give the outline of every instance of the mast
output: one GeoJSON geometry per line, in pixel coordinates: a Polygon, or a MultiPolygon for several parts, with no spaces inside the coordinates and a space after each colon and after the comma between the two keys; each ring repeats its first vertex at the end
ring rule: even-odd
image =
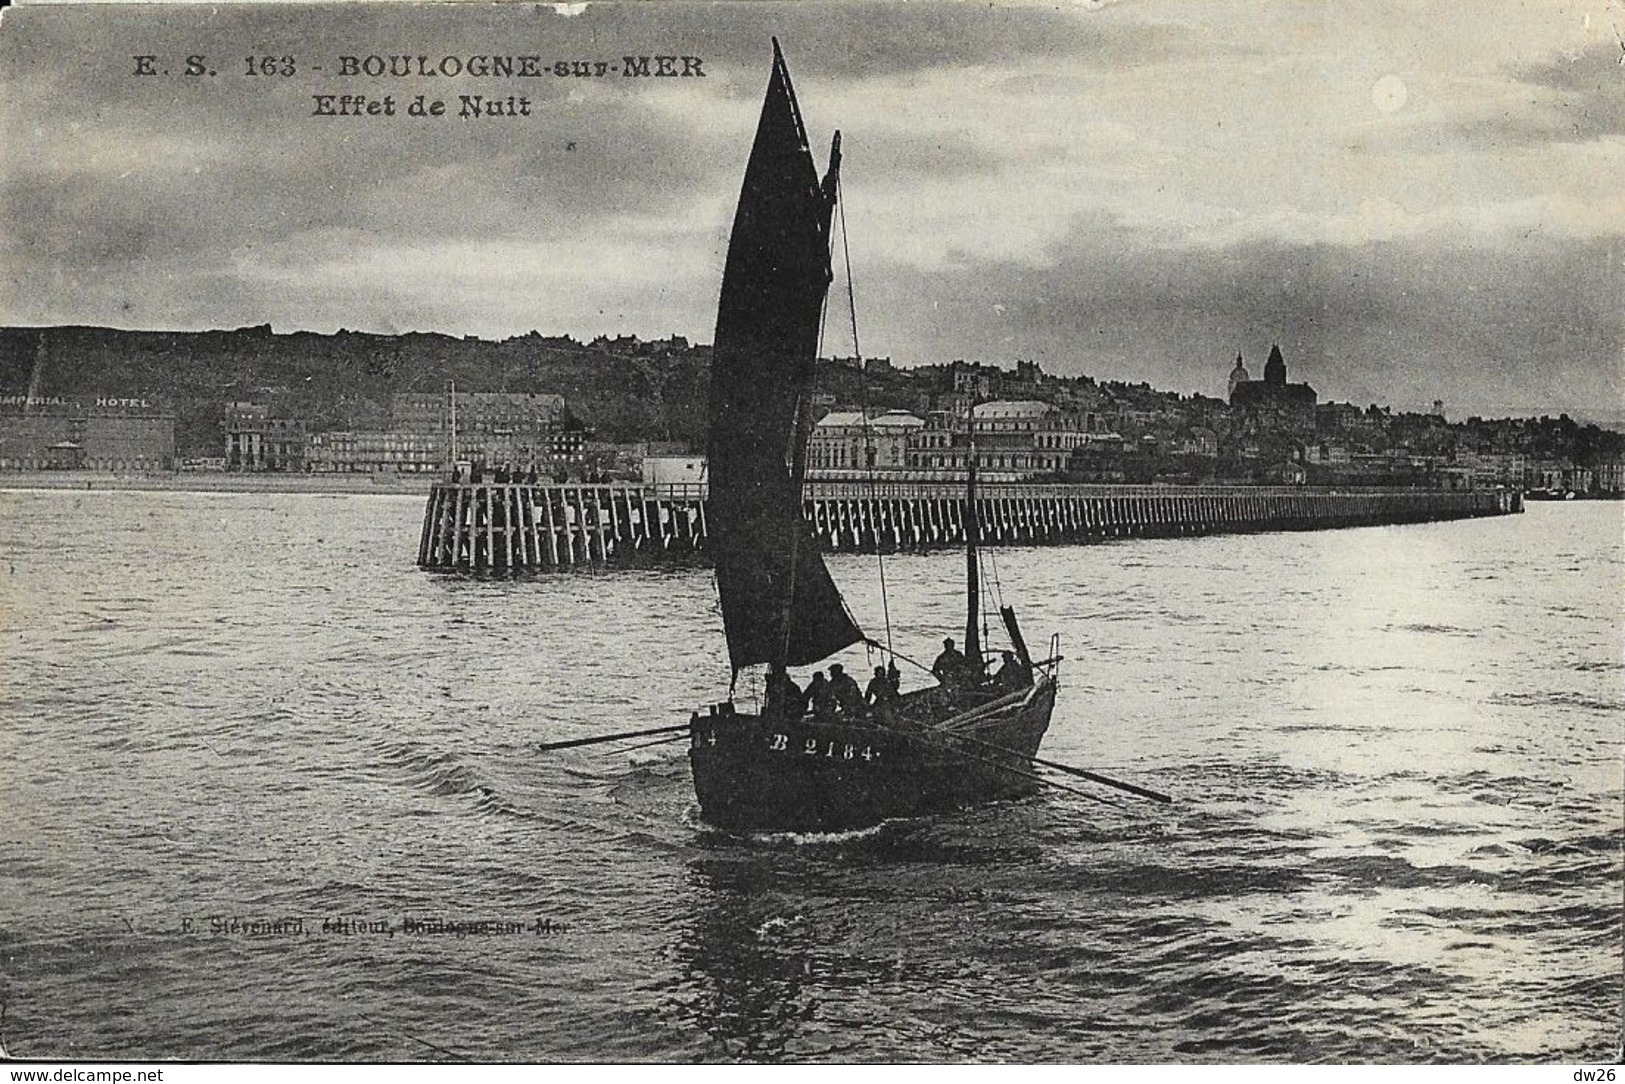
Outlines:
{"type": "Polygon", "coordinates": [[[975,395],[972,391],[967,416],[967,482],[964,517],[966,536],[967,611],[965,638],[965,658],[977,674],[981,673],[982,662],[978,623],[980,604],[980,591],[978,562],[979,524],[976,506],[976,472],[975,421],[975,395]]]}
{"type": "MultiPolygon", "coordinates": [[[[796,398],[790,464],[791,484],[796,497],[798,512],[804,503],[807,440],[812,426],[810,381],[796,398]]],[[[794,624],[794,609],[797,565],[800,557],[801,537],[800,532],[792,532],[789,537],[788,586],[783,595],[781,610],[782,638],[770,663],[773,669],[784,670],[788,664],[791,634],[794,624]]]]}
{"type": "Polygon", "coordinates": [[[455,472],[458,459],[457,435],[456,399],[455,382],[453,379],[450,383],[450,437],[451,469],[455,472]]]}
{"type": "MultiPolygon", "coordinates": [[[[795,403],[790,453],[790,474],[798,515],[803,507],[808,445],[812,426],[812,390],[816,376],[817,352],[815,348],[813,358],[804,361],[804,371],[800,373],[799,388],[795,403]]],[[[770,662],[775,669],[784,669],[788,664],[794,616],[796,573],[800,558],[802,532],[791,532],[789,539],[789,585],[784,594],[782,610],[783,637],[778,653],[770,662]]],[[[837,129],[833,137],[828,169],[820,186],[823,199],[833,205],[838,187],[841,136],[837,129]]],[[[804,144],[806,139],[792,90],[789,100],[804,144]]],[[[776,65],[783,66],[783,60],[775,37],[773,41],[776,65]]]]}

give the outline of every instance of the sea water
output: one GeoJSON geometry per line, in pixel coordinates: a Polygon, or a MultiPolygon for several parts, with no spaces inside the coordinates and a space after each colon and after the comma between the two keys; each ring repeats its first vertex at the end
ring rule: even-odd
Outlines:
{"type": "MultiPolygon", "coordinates": [[[[539,741],[677,724],[729,684],[712,576],[699,568],[474,579],[424,573],[412,566],[423,501],[407,496],[0,491],[0,1039],[14,1056],[133,1059],[1508,1062],[1613,1058],[1621,1035],[1622,506],[1588,502],[1531,505],[1525,515],[1440,524],[989,551],[989,599],[1014,605],[1036,654],[1058,636],[1062,686],[1044,756],[1173,794],[1170,807],[1052,774],[1093,798],[1053,788],[1029,799],[833,837],[723,835],[698,822],[683,744],[538,752],[539,741]]],[[[853,557],[832,558],[833,572],[866,633],[925,663],[963,624],[962,555],[888,557],[853,557]]],[[[859,674],[873,662],[858,648],[842,657],[859,674]]],[[[905,666],[905,688],[930,679],[905,666]]]]}

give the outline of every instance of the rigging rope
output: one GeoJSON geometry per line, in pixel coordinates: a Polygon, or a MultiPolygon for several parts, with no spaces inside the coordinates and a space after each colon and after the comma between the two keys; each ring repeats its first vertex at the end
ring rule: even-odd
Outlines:
{"type": "MultiPolygon", "coordinates": [[[[792,441],[799,442],[803,436],[802,415],[805,408],[805,397],[810,395],[811,387],[798,388],[794,414],[796,420],[792,441]]],[[[813,361],[813,377],[816,378],[817,361],[822,354],[830,300],[826,291],[821,309],[818,341],[813,361]]],[[[804,528],[799,528],[792,534],[788,598],[793,605],[798,561],[796,554],[796,545],[804,528]]],[[[782,645],[783,655],[788,655],[791,632],[791,622],[787,607],[783,630],[782,645]]],[[[797,486],[804,488],[796,494],[798,510],[804,508],[805,496],[804,490],[805,478],[794,479],[797,486]]],[[[730,683],[730,698],[732,698],[734,685],[730,683]]],[[[733,675],[735,684],[738,676],[737,672],[733,675]]],[[[796,451],[793,445],[791,455],[795,455],[796,451]]]]}
{"type": "MultiPolygon", "coordinates": [[[[860,381],[860,414],[864,439],[864,452],[871,495],[875,493],[876,476],[875,469],[876,450],[870,427],[870,407],[868,382],[859,340],[855,307],[855,296],[841,179],[836,177],[837,207],[841,231],[842,249],[854,352],[859,367],[860,381]]],[[[886,637],[886,651],[894,655],[891,623],[889,613],[889,594],[886,581],[884,555],[881,548],[878,530],[871,519],[871,525],[875,532],[875,543],[886,637]]]]}
{"type": "MultiPolygon", "coordinates": [[[[987,654],[987,646],[989,642],[989,629],[987,600],[985,596],[979,598],[979,613],[981,620],[981,636],[983,655],[987,654]]],[[[990,578],[984,573],[985,563],[992,560],[991,554],[979,547],[977,555],[978,563],[978,575],[984,583],[990,578]]]]}
{"type": "Polygon", "coordinates": [[[994,590],[997,600],[997,606],[1002,610],[1005,604],[1002,593],[1002,582],[1000,578],[996,551],[991,551],[989,555],[991,566],[994,590]]]}

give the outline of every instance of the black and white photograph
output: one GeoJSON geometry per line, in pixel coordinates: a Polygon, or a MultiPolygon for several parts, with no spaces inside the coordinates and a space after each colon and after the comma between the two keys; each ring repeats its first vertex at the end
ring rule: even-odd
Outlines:
{"type": "Polygon", "coordinates": [[[0,1049],[16,1081],[115,1062],[143,1082],[205,1066],[651,1065],[1536,1066],[1577,1082],[1614,1080],[1625,1000],[1625,1],[1198,0],[437,3],[22,3],[0,10],[0,1049]]]}

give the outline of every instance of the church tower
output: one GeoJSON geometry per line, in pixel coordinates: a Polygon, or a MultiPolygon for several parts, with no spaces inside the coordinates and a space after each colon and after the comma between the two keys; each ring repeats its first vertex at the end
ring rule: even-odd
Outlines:
{"type": "Polygon", "coordinates": [[[1266,384],[1276,387],[1283,387],[1287,384],[1285,362],[1277,344],[1273,345],[1265,366],[1263,379],[1266,384]]]}

